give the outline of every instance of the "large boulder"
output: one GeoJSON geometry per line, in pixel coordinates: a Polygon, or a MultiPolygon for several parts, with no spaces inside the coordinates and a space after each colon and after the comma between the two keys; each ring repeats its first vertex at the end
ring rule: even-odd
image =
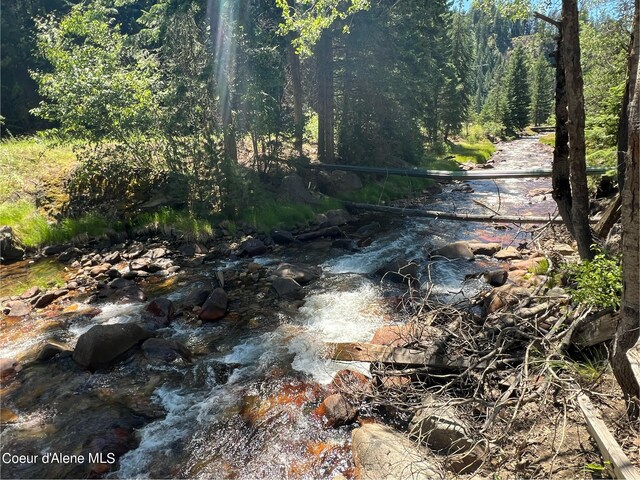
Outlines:
{"type": "Polygon", "coordinates": [[[275,291],[278,296],[282,298],[298,299],[302,299],[304,296],[304,292],[300,284],[291,278],[284,278],[278,277],[272,280],[272,287],[275,291]]]}
{"type": "Polygon", "coordinates": [[[295,238],[291,232],[282,230],[275,230],[271,232],[271,237],[274,243],[278,245],[282,245],[289,244],[295,242],[295,238]]]}
{"type": "Polygon", "coordinates": [[[472,473],[480,467],[487,452],[487,442],[481,439],[477,439],[472,436],[468,427],[457,415],[454,408],[443,402],[439,402],[431,396],[427,396],[423,402],[423,407],[416,412],[410,424],[410,435],[416,438],[419,442],[429,446],[433,450],[448,455],[445,466],[457,473],[472,473]]]}
{"type": "Polygon", "coordinates": [[[432,480],[445,478],[442,469],[432,454],[425,448],[417,445],[400,433],[388,426],[377,424],[366,424],[352,431],[352,451],[358,479],[365,480],[432,480]]]}
{"type": "Polygon", "coordinates": [[[122,355],[141,342],[151,337],[151,334],[138,325],[130,323],[122,324],[96,325],[79,337],[73,355],[73,360],[81,366],[90,370],[107,367],[113,363],[122,355]]]}
{"type": "Polygon", "coordinates": [[[419,265],[415,262],[402,257],[396,257],[375,271],[376,274],[382,276],[385,280],[397,283],[409,282],[418,278],[419,270],[419,265]]]}
{"type": "Polygon", "coordinates": [[[292,174],[284,177],[280,186],[278,193],[279,200],[292,203],[298,203],[315,204],[319,202],[307,189],[304,181],[298,174],[292,174]]]}
{"type": "Polygon", "coordinates": [[[431,258],[443,257],[449,259],[455,259],[474,260],[475,256],[469,245],[469,243],[464,241],[457,241],[431,251],[431,258]]]}
{"type": "Polygon", "coordinates": [[[246,255],[252,257],[263,254],[267,252],[267,248],[265,244],[261,240],[254,238],[249,238],[240,244],[238,251],[238,255],[246,255]]]}
{"type": "Polygon", "coordinates": [[[352,217],[346,210],[342,209],[334,209],[318,215],[316,219],[318,221],[320,228],[339,226],[344,225],[351,221],[352,217]]]}
{"type": "Polygon", "coordinates": [[[321,172],[318,176],[317,181],[319,191],[327,195],[334,196],[341,194],[350,192],[361,189],[363,185],[361,180],[356,173],[337,170],[330,173],[321,172]]]}
{"type": "Polygon", "coordinates": [[[187,309],[192,309],[195,307],[201,307],[205,302],[209,296],[212,290],[210,288],[200,287],[189,292],[189,293],[184,299],[182,303],[183,307],[187,309]]]}
{"type": "Polygon", "coordinates": [[[2,226],[0,229],[0,263],[7,264],[24,259],[24,251],[17,243],[14,237],[12,229],[8,226],[2,226]]]}
{"type": "Polygon", "coordinates": [[[475,255],[482,255],[491,256],[502,249],[501,244],[492,242],[488,243],[482,242],[468,242],[468,246],[475,255]]]}
{"type": "Polygon", "coordinates": [[[283,263],[278,266],[274,272],[274,275],[283,278],[289,278],[294,280],[301,285],[307,284],[319,278],[322,271],[320,267],[301,264],[295,264],[283,263]]]}
{"type": "Polygon", "coordinates": [[[204,321],[215,321],[224,317],[227,312],[228,298],[226,292],[221,288],[215,288],[210,294],[202,306],[199,316],[200,319],[204,321]]]}

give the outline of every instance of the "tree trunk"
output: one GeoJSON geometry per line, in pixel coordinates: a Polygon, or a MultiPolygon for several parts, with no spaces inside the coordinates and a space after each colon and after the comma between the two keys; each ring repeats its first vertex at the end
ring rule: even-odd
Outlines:
{"type": "Polygon", "coordinates": [[[568,120],[566,85],[564,63],[562,28],[559,28],[556,55],[556,79],[555,112],[556,121],[555,132],[555,144],[552,169],[552,196],[557,203],[560,215],[570,234],[574,236],[573,222],[571,216],[571,206],[572,202],[569,167],[569,153],[567,124],[568,120]]]}
{"type": "Polygon", "coordinates": [[[334,100],[333,67],[332,35],[329,30],[325,30],[317,46],[316,63],[317,61],[318,104],[317,108],[318,116],[318,158],[321,162],[330,163],[334,163],[334,153],[335,149],[334,140],[334,100]]]}
{"type": "Polygon", "coordinates": [[[304,128],[303,105],[303,100],[302,81],[300,57],[296,53],[290,41],[288,47],[288,55],[293,92],[293,100],[294,106],[293,110],[294,118],[294,148],[299,156],[303,156],[303,138],[304,128]]]}
{"type": "Polygon", "coordinates": [[[573,235],[577,243],[581,259],[592,259],[594,254],[590,248],[593,241],[588,219],[589,213],[589,200],[587,183],[586,168],[585,140],[584,135],[585,117],[582,73],[580,61],[579,22],[577,0],[562,0],[562,50],[566,81],[568,116],[567,128],[569,137],[569,159],[571,194],[571,220],[573,227],[573,235]]]}
{"type": "MultiPolygon", "coordinates": [[[[638,342],[640,331],[640,237],[640,93],[640,77],[638,69],[638,57],[640,53],[639,38],[635,35],[631,55],[636,59],[628,64],[636,71],[630,72],[629,107],[628,113],[629,125],[628,130],[629,134],[624,187],[622,194],[622,218],[623,236],[622,240],[623,260],[623,290],[621,306],[621,320],[618,325],[611,364],[614,374],[623,392],[631,418],[638,418],[640,414],[640,342],[638,342]]],[[[639,1],[635,0],[634,32],[637,32],[640,25],[639,17],[640,13],[639,1]]]]}

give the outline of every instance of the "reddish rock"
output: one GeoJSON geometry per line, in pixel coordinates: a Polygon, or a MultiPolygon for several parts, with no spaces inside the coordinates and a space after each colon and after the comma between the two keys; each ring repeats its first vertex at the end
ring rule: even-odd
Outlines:
{"type": "Polygon", "coordinates": [[[15,300],[17,301],[11,301],[6,303],[6,306],[10,308],[9,316],[20,317],[28,315],[31,311],[32,308],[30,304],[26,302],[15,300]]]}
{"type": "Polygon", "coordinates": [[[386,345],[394,347],[401,347],[416,339],[412,336],[412,328],[407,325],[386,325],[378,329],[371,340],[370,343],[381,345],[386,345]]]}
{"type": "Polygon", "coordinates": [[[21,370],[22,368],[18,361],[14,359],[10,358],[0,358],[0,379],[5,380],[11,377],[21,370]]]}
{"type": "Polygon", "coordinates": [[[199,317],[202,321],[215,321],[224,317],[227,312],[228,298],[226,292],[221,288],[216,288],[211,293],[203,305],[199,317]]]}
{"type": "Polygon", "coordinates": [[[500,260],[505,260],[518,259],[523,257],[518,250],[514,246],[509,246],[499,251],[493,255],[494,258],[500,260]]]}
{"type": "Polygon", "coordinates": [[[327,424],[329,426],[335,427],[352,423],[356,420],[358,413],[358,409],[353,405],[341,394],[337,393],[338,394],[332,394],[323,401],[323,409],[327,424]]]}
{"type": "Polygon", "coordinates": [[[101,264],[91,268],[89,272],[89,275],[94,276],[94,277],[105,273],[109,270],[111,269],[111,264],[107,263],[102,263],[104,264],[101,264]]]}
{"type": "Polygon", "coordinates": [[[532,270],[536,268],[541,261],[545,259],[545,257],[538,256],[524,260],[517,260],[510,263],[509,270],[532,270]]]}
{"type": "Polygon", "coordinates": [[[356,393],[363,393],[370,390],[370,379],[361,373],[350,369],[344,369],[337,372],[334,376],[331,386],[333,391],[347,393],[347,392],[356,393]]]}
{"type": "Polygon", "coordinates": [[[486,313],[491,314],[508,305],[513,305],[518,303],[522,299],[529,297],[530,293],[528,289],[511,284],[507,284],[493,290],[489,296],[485,300],[486,313]]]}
{"type": "Polygon", "coordinates": [[[33,306],[36,308],[41,309],[39,308],[44,308],[51,304],[57,297],[52,291],[51,293],[47,293],[41,296],[34,301],[33,306]]]}
{"type": "Polygon", "coordinates": [[[37,286],[33,286],[21,295],[20,294],[20,299],[26,300],[32,298],[41,293],[41,289],[37,286]]]}

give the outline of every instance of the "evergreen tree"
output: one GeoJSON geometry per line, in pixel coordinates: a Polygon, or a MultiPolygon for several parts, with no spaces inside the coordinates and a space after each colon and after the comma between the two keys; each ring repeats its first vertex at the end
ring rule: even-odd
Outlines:
{"type": "Polygon", "coordinates": [[[551,114],[554,103],[554,72],[547,59],[541,53],[538,54],[532,68],[533,72],[533,84],[531,100],[531,119],[534,125],[538,126],[546,122],[551,114]]]}
{"type": "Polygon", "coordinates": [[[508,132],[513,134],[525,128],[529,123],[531,100],[529,78],[529,70],[527,66],[525,52],[522,46],[518,46],[512,53],[508,64],[505,82],[505,92],[506,98],[503,122],[508,132]]]}

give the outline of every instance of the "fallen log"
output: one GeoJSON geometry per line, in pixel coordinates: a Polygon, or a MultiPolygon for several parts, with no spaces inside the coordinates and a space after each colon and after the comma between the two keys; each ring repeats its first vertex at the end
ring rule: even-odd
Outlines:
{"type": "Polygon", "coordinates": [[[615,198],[609,205],[604,212],[601,218],[597,223],[594,230],[599,238],[606,239],[606,238],[614,224],[620,219],[621,213],[621,196],[617,193],[615,198]]]}
{"type": "MultiPolygon", "coordinates": [[[[546,223],[557,224],[561,224],[564,222],[559,218],[548,216],[512,216],[490,215],[463,213],[454,213],[397,207],[357,203],[345,202],[345,206],[349,209],[373,211],[404,216],[410,216],[430,218],[436,218],[446,220],[451,220],[481,222],[507,223],[524,224],[542,224],[546,223]]],[[[590,220],[590,223],[596,223],[596,220],[590,220]]]]}
{"type": "Polygon", "coordinates": [[[327,343],[328,348],[325,353],[326,358],[338,361],[349,361],[379,363],[407,366],[422,366],[440,370],[451,370],[458,371],[468,369],[471,363],[464,357],[451,357],[436,353],[436,347],[426,350],[420,350],[400,347],[396,347],[358,342],[348,342],[346,343],[327,343]]]}
{"type": "Polygon", "coordinates": [[[611,309],[607,309],[588,316],[572,331],[570,343],[581,348],[588,347],[611,340],[614,336],[620,319],[619,312],[615,312],[611,309]]]}
{"type": "Polygon", "coordinates": [[[585,394],[578,395],[578,404],[582,412],[586,422],[589,433],[596,442],[604,460],[609,463],[616,479],[640,479],[640,470],[633,465],[606,426],[599,413],[585,394]]]}

